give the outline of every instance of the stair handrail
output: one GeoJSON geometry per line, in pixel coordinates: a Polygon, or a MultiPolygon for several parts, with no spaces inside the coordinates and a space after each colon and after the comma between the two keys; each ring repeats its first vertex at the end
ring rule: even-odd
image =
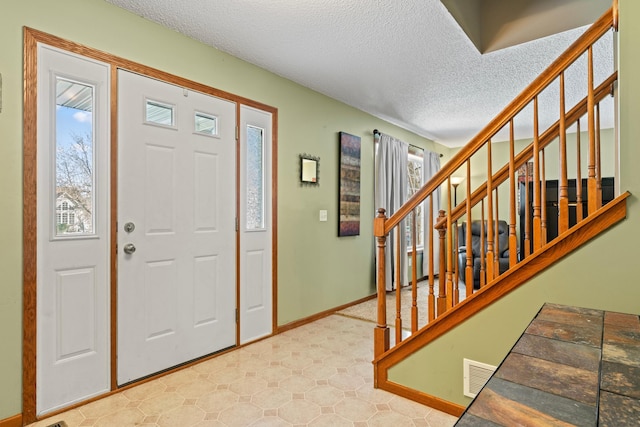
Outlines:
{"type": "MultiPolygon", "coordinates": [[[[597,104],[605,98],[613,93],[614,84],[617,80],[618,74],[615,70],[611,75],[600,84],[594,91],[595,104],[597,104]]],[[[567,128],[578,121],[587,111],[588,96],[584,98],[565,114],[567,128]]],[[[559,119],[539,136],[539,149],[542,150],[552,143],[559,133],[559,119]]],[[[526,163],[526,161],[533,156],[534,144],[532,141],[528,146],[523,149],[515,156],[514,160],[516,170],[526,163]]],[[[493,174],[492,179],[491,190],[495,190],[501,184],[509,178],[509,165],[507,164],[493,174]]],[[[470,196],[471,202],[471,206],[475,206],[487,193],[488,182],[483,182],[470,196]]],[[[464,200],[451,210],[451,220],[456,221],[466,214],[466,204],[464,200]]],[[[433,225],[437,229],[445,227],[446,218],[438,221],[433,225]]]]}
{"type": "Polygon", "coordinates": [[[395,213],[385,220],[383,227],[374,225],[374,235],[381,238],[380,231],[384,237],[411,212],[441,185],[496,134],[502,129],[560,75],[565,70],[590,48],[593,44],[612,28],[617,29],[618,17],[617,0],[614,0],[613,5],[562,54],[533,81],[484,128],[459,151],[422,187],[402,206],[395,213]]]}

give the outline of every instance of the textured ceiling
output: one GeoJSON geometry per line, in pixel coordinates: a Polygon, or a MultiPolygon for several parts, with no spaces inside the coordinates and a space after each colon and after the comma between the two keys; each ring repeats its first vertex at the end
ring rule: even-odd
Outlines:
{"type": "MultiPolygon", "coordinates": [[[[439,0],[175,0],[106,0],[111,3],[312,89],[447,146],[462,146],[496,115],[546,67],[584,31],[584,27],[482,55],[439,0]]],[[[612,71],[612,37],[597,49],[598,63],[608,64],[596,70],[596,81],[612,71]]],[[[567,76],[570,103],[572,89],[576,84],[567,76]]],[[[584,76],[576,71],[576,82],[584,80],[584,76]]],[[[526,134],[518,127],[516,137],[526,134]]],[[[543,122],[553,119],[542,117],[543,122]]]]}

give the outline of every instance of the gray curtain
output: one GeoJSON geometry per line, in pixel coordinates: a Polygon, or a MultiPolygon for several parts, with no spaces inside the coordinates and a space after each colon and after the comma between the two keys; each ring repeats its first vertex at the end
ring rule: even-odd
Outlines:
{"type": "MultiPolygon", "coordinates": [[[[432,229],[438,218],[438,214],[440,209],[441,191],[441,187],[438,187],[432,195],[426,198],[423,203],[424,223],[424,235],[423,240],[424,244],[423,257],[423,275],[428,277],[429,271],[429,229],[432,229]],[[429,224],[429,199],[433,196],[433,223],[429,224]]],[[[429,152],[425,150],[423,160],[423,183],[429,181],[440,169],[440,157],[439,153],[429,152]]],[[[439,260],[440,256],[439,249],[439,234],[433,229],[434,264],[434,275],[439,274],[439,260]]]]}
{"type": "MultiPolygon", "coordinates": [[[[385,208],[387,217],[389,217],[400,208],[407,199],[408,175],[407,169],[408,155],[408,144],[385,134],[381,134],[376,157],[376,190],[375,197],[376,209],[385,208]]],[[[392,231],[386,240],[386,281],[385,286],[387,290],[393,290],[396,286],[406,282],[407,263],[406,259],[407,245],[405,234],[405,222],[403,221],[399,224],[400,244],[400,284],[395,283],[396,279],[395,259],[397,251],[396,232],[392,231]]]]}

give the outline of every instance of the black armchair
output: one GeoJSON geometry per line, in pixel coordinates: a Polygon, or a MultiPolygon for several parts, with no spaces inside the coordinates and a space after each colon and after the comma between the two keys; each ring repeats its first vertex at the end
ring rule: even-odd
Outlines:
{"type": "MultiPolygon", "coordinates": [[[[471,222],[472,257],[473,281],[473,289],[480,289],[480,280],[481,266],[480,249],[481,241],[484,240],[485,254],[486,256],[487,242],[486,236],[487,230],[487,221],[484,221],[484,228],[485,238],[481,240],[481,220],[476,220],[471,222]]],[[[494,242],[494,252],[498,253],[499,270],[501,274],[508,270],[509,266],[509,235],[508,224],[504,221],[498,221],[494,231],[498,233],[498,243],[497,248],[494,242]]],[[[467,223],[463,222],[458,228],[458,269],[460,281],[465,282],[465,273],[467,258],[467,246],[466,248],[468,228],[467,223]]]]}

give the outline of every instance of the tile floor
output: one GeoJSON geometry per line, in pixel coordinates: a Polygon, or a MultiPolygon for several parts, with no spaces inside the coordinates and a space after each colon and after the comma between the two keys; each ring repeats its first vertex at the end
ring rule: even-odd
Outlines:
{"type": "Polygon", "coordinates": [[[381,390],[373,389],[372,348],[373,323],[338,315],[333,315],[220,356],[183,370],[31,425],[33,427],[44,427],[63,420],[69,427],[90,426],[126,427],[131,426],[203,427],[242,426],[394,426],[425,426],[436,427],[453,426],[457,419],[449,415],[381,390]]]}

